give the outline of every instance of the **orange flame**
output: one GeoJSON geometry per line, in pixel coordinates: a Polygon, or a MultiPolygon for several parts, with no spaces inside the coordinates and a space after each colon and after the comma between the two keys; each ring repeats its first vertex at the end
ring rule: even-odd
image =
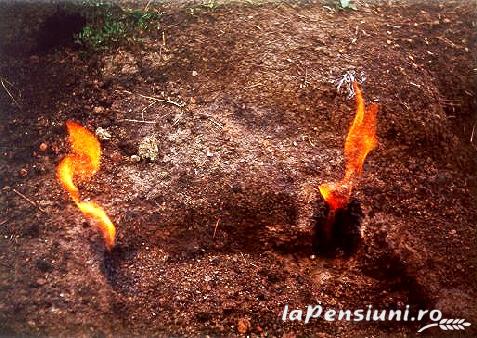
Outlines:
{"type": "Polygon", "coordinates": [[[97,224],[103,235],[108,250],[112,249],[115,244],[115,237],[116,231],[115,227],[103,209],[97,203],[90,201],[81,201],[79,191],[74,182],[75,179],[84,180],[89,178],[95,174],[100,168],[101,151],[100,144],[96,137],[90,131],[78,124],[72,121],[67,121],[66,124],[69,135],[69,140],[71,144],[71,153],[66,156],[59,164],[57,168],[57,176],[62,185],[68,192],[70,196],[86,217],[92,219],[97,224]]]}
{"type": "Polygon", "coordinates": [[[353,86],[356,96],[356,115],[350,127],[345,143],[344,152],[346,164],[345,175],[343,179],[338,182],[321,184],[319,188],[321,194],[332,210],[344,207],[347,203],[352,191],[353,186],[357,177],[361,174],[364,161],[368,153],[374,149],[377,145],[376,132],[376,117],[378,110],[377,104],[371,104],[366,110],[361,90],[357,83],[353,81],[353,86]]]}

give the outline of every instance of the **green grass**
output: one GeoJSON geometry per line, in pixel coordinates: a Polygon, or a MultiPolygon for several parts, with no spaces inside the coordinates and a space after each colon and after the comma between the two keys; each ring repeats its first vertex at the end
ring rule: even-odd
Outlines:
{"type": "Polygon", "coordinates": [[[192,5],[188,8],[189,14],[194,15],[204,11],[211,11],[215,10],[221,6],[217,0],[203,0],[202,2],[197,4],[192,5]]]}
{"type": "Polygon", "coordinates": [[[84,2],[88,18],[88,23],[76,37],[76,41],[81,45],[95,49],[102,49],[114,44],[133,39],[138,33],[159,27],[159,19],[161,14],[157,12],[136,10],[128,11],[124,11],[119,7],[111,3],[90,0],[84,2]]]}

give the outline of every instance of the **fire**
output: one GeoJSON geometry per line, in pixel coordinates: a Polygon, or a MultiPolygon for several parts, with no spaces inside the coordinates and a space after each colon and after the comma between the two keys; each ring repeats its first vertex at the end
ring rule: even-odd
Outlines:
{"type": "Polygon", "coordinates": [[[100,169],[101,150],[100,143],[91,131],[72,121],[67,121],[66,124],[68,130],[71,147],[71,153],[66,156],[59,164],[57,168],[57,176],[62,185],[67,191],[80,210],[86,217],[92,219],[102,232],[106,246],[109,250],[113,248],[115,244],[115,237],[116,231],[115,227],[103,209],[97,203],[90,201],[81,201],[79,191],[74,181],[77,180],[85,180],[93,176],[100,169]]]}
{"type": "Polygon", "coordinates": [[[357,83],[353,81],[353,86],[356,96],[356,115],[350,127],[345,143],[344,152],[346,164],[345,173],[344,177],[339,182],[327,183],[320,185],[319,189],[321,194],[332,210],[344,207],[347,203],[350,196],[357,177],[361,174],[364,161],[368,153],[374,149],[377,145],[376,132],[376,117],[378,110],[377,104],[372,104],[366,109],[361,90],[357,83]]]}

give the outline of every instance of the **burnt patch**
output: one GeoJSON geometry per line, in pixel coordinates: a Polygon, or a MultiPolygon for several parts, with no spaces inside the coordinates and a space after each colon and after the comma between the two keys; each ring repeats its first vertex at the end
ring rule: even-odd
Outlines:
{"type": "Polygon", "coordinates": [[[321,197],[317,202],[316,208],[312,218],[314,228],[313,249],[316,253],[326,257],[333,257],[340,256],[349,257],[357,251],[361,242],[361,223],[363,215],[359,200],[353,199],[347,204],[345,208],[340,208],[333,211],[321,197]]]}
{"type": "Polygon", "coordinates": [[[123,276],[122,272],[124,272],[123,265],[131,261],[136,257],[137,253],[136,246],[132,245],[127,245],[119,244],[110,251],[104,251],[104,257],[103,264],[101,268],[106,278],[111,285],[115,288],[121,288],[122,286],[131,285],[133,281],[129,281],[126,283],[124,283],[124,278],[128,279],[127,276],[123,276]],[[121,280],[121,283],[118,283],[118,280],[121,280]]]}

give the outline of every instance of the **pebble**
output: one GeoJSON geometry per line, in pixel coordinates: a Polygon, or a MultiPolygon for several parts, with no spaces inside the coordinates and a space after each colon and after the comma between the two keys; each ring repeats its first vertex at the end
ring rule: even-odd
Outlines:
{"type": "Polygon", "coordinates": [[[138,162],[142,159],[137,155],[132,155],[131,157],[131,161],[134,162],[138,162]]]}
{"type": "Polygon", "coordinates": [[[41,286],[47,283],[47,280],[43,278],[38,278],[36,281],[37,284],[41,286]]]}
{"type": "Polygon", "coordinates": [[[20,168],[19,175],[22,177],[26,177],[28,173],[27,169],[26,168],[22,168],[21,170],[20,168]]]}
{"type": "Polygon", "coordinates": [[[104,107],[100,106],[96,106],[93,108],[93,112],[96,114],[98,114],[104,112],[104,107]]]}
{"type": "Polygon", "coordinates": [[[95,130],[95,134],[102,140],[110,140],[112,136],[107,130],[101,127],[99,127],[95,130]]]}
{"type": "Polygon", "coordinates": [[[39,150],[42,152],[44,152],[48,149],[48,145],[45,143],[41,143],[39,147],[39,150]]]}
{"type": "Polygon", "coordinates": [[[142,140],[139,145],[138,150],[138,155],[143,159],[148,159],[151,161],[155,161],[158,156],[159,151],[158,149],[157,142],[158,144],[157,139],[153,136],[147,136],[142,139],[142,140]]]}
{"type": "Polygon", "coordinates": [[[237,323],[237,329],[240,334],[244,334],[249,330],[251,325],[249,320],[246,318],[240,318],[237,323]]]}

